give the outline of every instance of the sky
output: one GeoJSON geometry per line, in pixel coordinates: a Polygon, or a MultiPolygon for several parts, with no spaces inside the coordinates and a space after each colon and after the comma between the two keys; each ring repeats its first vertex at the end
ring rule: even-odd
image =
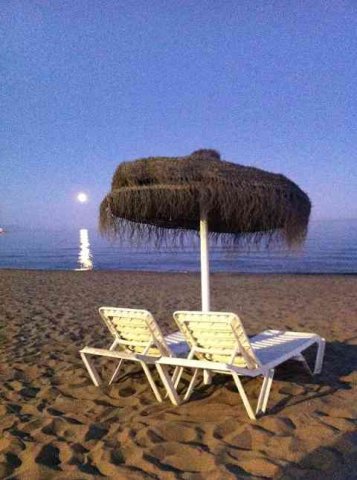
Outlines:
{"type": "Polygon", "coordinates": [[[318,1],[190,0],[173,1],[119,0],[0,0],[0,224],[52,227],[91,227],[96,225],[100,201],[109,190],[112,175],[119,162],[154,155],[184,155],[200,148],[214,148],[227,160],[285,174],[309,194],[313,205],[312,219],[357,218],[357,3],[353,0],[318,1]],[[75,202],[78,191],[87,192],[90,200],[86,205],[75,202]]]}

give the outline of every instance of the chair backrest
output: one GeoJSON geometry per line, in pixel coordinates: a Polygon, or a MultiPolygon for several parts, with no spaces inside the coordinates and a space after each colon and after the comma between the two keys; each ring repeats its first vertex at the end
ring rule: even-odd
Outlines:
{"type": "Polygon", "coordinates": [[[99,312],[102,319],[115,339],[115,348],[120,348],[132,352],[156,356],[170,356],[171,352],[157,323],[149,311],[136,309],[105,307],[100,307],[99,312]]]}
{"type": "Polygon", "coordinates": [[[191,356],[195,356],[200,359],[230,364],[241,367],[253,369],[259,367],[260,363],[254,352],[244,328],[238,316],[234,313],[222,312],[178,311],[174,313],[174,318],[179,328],[184,335],[191,348],[191,356]]]}

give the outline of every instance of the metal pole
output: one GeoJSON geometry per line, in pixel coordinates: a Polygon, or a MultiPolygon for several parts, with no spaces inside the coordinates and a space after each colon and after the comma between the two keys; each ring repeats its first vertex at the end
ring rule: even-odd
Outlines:
{"type": "Polygon", "coordinates": [[[204,312],[208,312],[210,309],[210,302],[209,279],[209,257],[208,234],[208,226],[207,215],[203,212],[201,212],[200,223],[200,245],[201,267],[201,288],[202,310],[204,312]]]}

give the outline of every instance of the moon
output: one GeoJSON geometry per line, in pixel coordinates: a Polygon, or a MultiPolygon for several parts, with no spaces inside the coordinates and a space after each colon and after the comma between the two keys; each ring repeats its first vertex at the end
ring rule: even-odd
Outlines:
{"type": "Polygon", "coordinates": [[[82,192],[81,192],[77,194],[77,201],[79,201],[81,203],[86,203],[88,200],[88,195],[86,193],[82,192]]]}

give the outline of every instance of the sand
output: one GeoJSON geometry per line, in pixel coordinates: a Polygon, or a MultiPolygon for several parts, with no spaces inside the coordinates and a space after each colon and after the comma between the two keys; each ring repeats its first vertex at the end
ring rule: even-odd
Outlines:
{"type": "MultiPolygon", "coordinates": [[[[85,345],[106,347],[111,342],[96,312],[100,305],[147,308],[153,313],[167,334],[173,330],[172,312],[177,309],[199,309],[199,276],[192,274],[173,274],[110,272],[45,272],[2,270],[0,278],[0,478],[17,479],[179,479],[206,480],[259,478],[306,479],[357,479],[356,391],[357,335],[357,284],[355,276],[265,276],[216,274],[212,276],[212,309],[238,312],[251,335],[267,327],[316,332],[327,339],[324,373],[312,379],[298,362],[291,362],[277,370],[267,415],[255,422],[249,420],[231,379],[215,375],[213,385],[198,387],[189,403],[174,408],[167,400],[162,404],[156,403],[141,371],[135,366],[128,366],[114,385],[97,388],[92,385],[77,351],[85,345]]],[[[260,379],[248,379],[244,382],[249,397],[256,401],[260,385],[260,379]]],[[[114,365],[102,362],[103,375],[109,377],[114,365]]]]}

